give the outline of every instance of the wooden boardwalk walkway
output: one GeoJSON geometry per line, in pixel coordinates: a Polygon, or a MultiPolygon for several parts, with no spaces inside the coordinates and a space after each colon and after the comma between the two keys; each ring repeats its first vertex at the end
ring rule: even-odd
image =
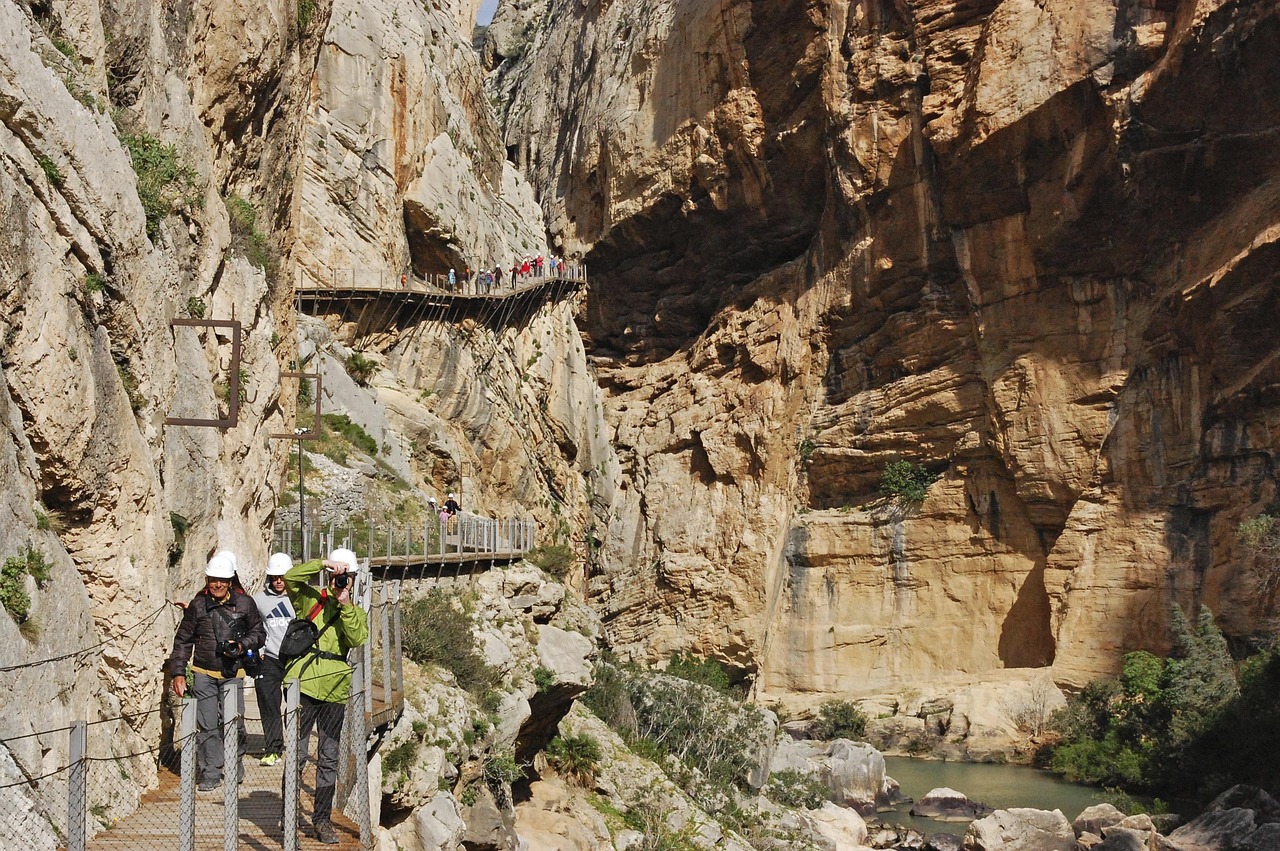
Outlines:
{"type": "MultiPolygon", "coordinates": [[[[284,760],[269,768],[258,763],[262,750],[261,724],[257,710],[256,693],[248,686],[245,692],[245,719],[249,735],[248,752],[244,760],[244,775],[239,794],[239,847],[243,849],[278,849],[282,847],[283,833],[279,827],[284,760]]],[[[180,778],[175,766],[162,765],[159,770],[159,786],[145,793],[137,810],[86,842],[87,851],[174,851],[178,848],[180,778]]],[[[309,760],[302,778],[302,792],[299,816],[299,848],[308,850],[321,848],[354,851],[361,848],[358,826],[335,809],[332,821],[342,843],[336,846],[320,844],[309,832],[315,771],[314,762],[309,760]]],[[[222,851],[224,847],[224,788],[196,793],[195,846],[196,851],[222,851]]],[[[374,686],[373,716],[386,715],[388,707],[381,699],[381,686],[374,686]]],[[[316,746],[314,733],[310,744],[313,759],[316,746]]]]}

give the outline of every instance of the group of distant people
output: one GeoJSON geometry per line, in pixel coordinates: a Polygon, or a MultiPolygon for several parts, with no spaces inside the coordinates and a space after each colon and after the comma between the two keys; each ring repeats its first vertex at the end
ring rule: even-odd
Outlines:
{"type": "MultiPolygon", "coordinates": [[[[533,256],[526,255],[521,259],[515,259],[508,269],[497,263],[491,268],[482,268],[475,270],[469,267],[464,268],[461,280],[464,287],[468,281],[473,285],[475,294],[487,294],[502,288],[504,275],[506,273],[509,287],[514,288],[528,280],[563,275],[566,268],[566,261],[554,255],[545,258],[540,253],[533,256]]],[[[451,292],[458,291],[459,279],[456,269],[450,268],[447,278],[448,288],[451,292]]]]}
{"type": "MultiPolygon", "coordinates": [[[[313,836],[326,845],[340,842],[331,822],[336,786],[341,729],[352,682],[352,669],[347,660],[347,652],[369,640],[367,613],[352,600],[352,583],[359,573],[359,563],[353,550],[339,547],[327,557],[297,564],[285,553],[274,553],[267,562],[265,589],[251,596],[240,583],[235,554],[226,549],[212,555],[205,568],[205,586],[185,607],[165,669],[178,698],[190,692],[197,702],[197,790],[210,791],[221,785],[226,770],[220,736],[224,692],[243,676],[254,676],[267,749],[259,764],[272,767],[285,755],[281,714],[283,683],[300,679],[301,705],[297,761],[300,773],[306,762],[312,728],[318,729],[317,768],[312,819],[313,836]],[[319,587],[310,583],[318,576],[324,576],[319,587]]],[[[241,694],[237,773],[242,778],[246,741],[241,694]]]]}

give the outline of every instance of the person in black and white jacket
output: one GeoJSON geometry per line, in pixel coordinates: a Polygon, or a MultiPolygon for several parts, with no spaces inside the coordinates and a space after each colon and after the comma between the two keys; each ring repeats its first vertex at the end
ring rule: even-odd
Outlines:
{"type": "Polygon", "coordinates": [[[285,667],[279,656],[280,645],[290,622],[294,619],[295,614],[290,598],[286,592],[284,576],[293,566],[292,558],[283,552],[270,555],[266,572],[266,588],[252,597],[262,618],[266,634],[261,671],[255,682],[258,705],[263,727],[266,753],[259,761],[262,766],[275,766],[283,752],[283,736],[281,716],[282,689],[285,667]]]}

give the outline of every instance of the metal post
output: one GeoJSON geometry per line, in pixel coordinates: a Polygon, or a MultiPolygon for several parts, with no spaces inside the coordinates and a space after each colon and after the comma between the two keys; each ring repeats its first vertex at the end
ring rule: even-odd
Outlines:
{"type": "Polygon", "coordinates": [[[189,695],[182,703],[180,730],[182,744],[180,774],[179,847],[180,851],[194,851],[195,843],[195,801],[197,761],[197,701],[189,695]]]}
{"type": "MultiPolygon", "coordinates": [[[[298,450],[299,492],[299,526],[300,536],[305,528],[305,498],[304,477],[303,456],[302,441],[296,441],[298,450]]],[[[303,548],[303,560],[306,560],[306,546],[304,543],[303,548]]]]}
{"type": "Polygon", "coordinates": [[[70,733],[70,765],[68,794],[68,851],[84,851],[86,840],[87,795],[87,776],[88,764],[85,758],[87,747],[87,722],[80,720],[73,723],[70,733]]]}
{"type": "Polygon", "coordinates": [[[361,848],[373,849],[373,837],[370,813],[366,715],[370,708],[370,693],[364,662],[359,662],[353,669],[353,693],[357,695],[356,705],[351,713],[353,726],[350,742],[355,765],[354,800],[356,811],[355,815],[360,829],[361,848]]]}
{"type": "Polygon", "coordinates": [[[223,762],[224,814],[224,851],[236,851],[238,844],[238,801],[240,762],[238,749],[239,711],[242,701],[243,679],[235,678],[222,693],[223,742],[224,746],[223,762]]]}
{"type": "Polygon", "coordinates": [[[397,580],[395,584],[395,598],[392,633],[393,637],[393,658],[395,666],[395,693],[399,696],[403,696],[402,633],[401,608],[401,582],[397,580]]]}
{"type": "Polygon", "coordinates": [[[291,679],[286,688],[286,709],[284,723],[285,761],[283,791],[283,822],[284,828],[283,845],[284,851],[298,851],[299,845],[298,839],[299,763],[299,727],[300,683],[298,679],[291,679]]]}
{"type": "Polygon", "coordinates": [[[384,581],[381,585],[381,597],[382,605],[380,621],[382,641],[381,645],[382,657],[383,689],[384,701],[388,706],[392,706],[392,663],[391,650],[390,589],[389,584],[384,581]]]}

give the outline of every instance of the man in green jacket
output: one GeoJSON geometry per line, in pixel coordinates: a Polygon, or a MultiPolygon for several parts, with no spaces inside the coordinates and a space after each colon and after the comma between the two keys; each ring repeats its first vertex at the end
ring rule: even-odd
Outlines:
{"type": "Polygon", "coordinates": [[[342,547],[331,552],[328,559],[308,561],[293,567],[285,575],[286,588],[297,616],[310,618],[321,632],[316,648],[291,662],[284,680],[300,679],[301,702],[298,759],[300,773],[307,757],[312,726],[318,729],[317,770],[312,822],[316,838],[326,844],[337,844],[339,840],[331,824],[331,814],[334,801],[340,739],[345,707],[351,689],[352,669],[346,660],[348,651],[365,643],[369,636],[366,611],[351,601],[351,581],[359,570],[355,552],[342,547]],[[328,585],[322,589],[312,586],[309,581],[327,568],[329,572],[328,585]]]}

